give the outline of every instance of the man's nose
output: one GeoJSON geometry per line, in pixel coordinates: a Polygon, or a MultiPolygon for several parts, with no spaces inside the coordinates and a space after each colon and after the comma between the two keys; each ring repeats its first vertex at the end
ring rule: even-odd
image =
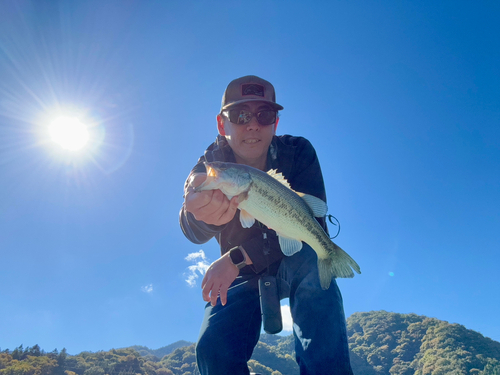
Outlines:
{"type": "Polygon", "coordinates": [[[256,116],[252,116],[252,117],[250,121],[247,125],[247,130],[259,130],[261,125],[258,123],[257,118],[256,116]]]}

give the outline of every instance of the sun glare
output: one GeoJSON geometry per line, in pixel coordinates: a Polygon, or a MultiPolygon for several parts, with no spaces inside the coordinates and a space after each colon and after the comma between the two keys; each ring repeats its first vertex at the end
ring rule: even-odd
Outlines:
{"type": "Polygon", "coordinates": [[[77,117],[61,116],[52,122],[49,127],[49,132],[52,140],[58,144],[64,149],[72,151],[76,151],[81,149],[89,142],[89,132],[86,125],[81,122],[77,117]]]}

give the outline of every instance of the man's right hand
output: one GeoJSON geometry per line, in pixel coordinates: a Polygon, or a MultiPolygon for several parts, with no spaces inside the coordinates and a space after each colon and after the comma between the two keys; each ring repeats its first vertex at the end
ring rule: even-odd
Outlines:
{"type": "Polygon", "coordinates": [[[196,219],[212,225],[223,225],[231,221],[235,214],[238,206],[238,196],[233,197],[230,201],[220,190],[210,190],[195,192],[194,189],[206,180],[206,174],[202,173],[198,174],[195,174],[190,177],[185,191],[184,202],[185,209],[193,214],[196,219]]]}

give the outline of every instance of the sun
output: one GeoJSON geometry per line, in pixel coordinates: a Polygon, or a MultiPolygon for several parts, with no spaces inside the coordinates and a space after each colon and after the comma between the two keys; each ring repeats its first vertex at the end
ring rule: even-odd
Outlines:
{"type": "Polygon", "coordinates": [[[49,132],[51,137],[54,142],[60,145],[63,149],[71,151],[77,151],[83,149],[88,143],[90,136],[87,126],[76,117],[64,116],[60,116],[52,121],[49,127],[49,132]]]}

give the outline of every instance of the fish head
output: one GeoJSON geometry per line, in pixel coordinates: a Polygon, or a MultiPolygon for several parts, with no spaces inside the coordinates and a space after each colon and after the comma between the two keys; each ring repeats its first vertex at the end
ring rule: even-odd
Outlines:
{"type": "Polygon", "coordinates": [[[239,195],[248,191],[252,183],[252,178],[245,165],[223,162],[205,162],[207,178],[202,184],[195,189],[195,191],[211,190],[220,189],[229,199],[235,196],[239,195]]]}

